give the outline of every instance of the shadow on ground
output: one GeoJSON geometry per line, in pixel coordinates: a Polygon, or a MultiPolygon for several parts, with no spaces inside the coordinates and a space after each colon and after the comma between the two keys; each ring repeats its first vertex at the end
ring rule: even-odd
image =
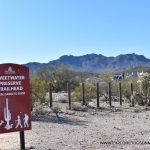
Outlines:
{"type": "Polygon", "coordinates": [[[50,123],[54,123],[65,124],[76,126],[87,126],[87,121],[81,120],[76,118],[72,118],[65,116],[59,116],[59,117],[58,119],[56,115],[35,115],[33,116],[32,117],[32,121],[38,121],[50,123]]]}

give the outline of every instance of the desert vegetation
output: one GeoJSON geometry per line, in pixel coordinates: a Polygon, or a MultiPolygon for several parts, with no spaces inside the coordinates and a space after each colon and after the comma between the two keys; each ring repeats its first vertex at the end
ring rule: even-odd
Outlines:
{"type": "MultiPolygon", "coordinates": [[[[149,105],[150,83],[150,78],[149,74],[143,72],[137,77],[132,77],[130,75],[125,74],[124,78],[117,80],[113,80],[113,73],[109,72],[105,72],[97,74],[87,73],[82,73],[74,72],[61,65],[58,70],[46,70],[42,69],[35,75],[30,78],[31,90],[31,96],[33,109],[32,110],[32,130],[26,132],[26,145],[27,149],[45,150],[50,149],[66,150],[75,149],[82,149],[91,150],[100,149],[104,150],[129,149],[133,150],[138,149],[144,150],[145,149],[150,149],[149,134],[149,127],[150,109],[149,105]],[[50,103],[50,92],[52,95],[52,106],[50,103]],[[69,106],[71,101],[71,107],[69,106]],[[98,101],[100,105],[98,106],[98,101]]],[[[16,150],[20,147],[16,144],[19,143],[18,133],[6,134],[0,136],[1,144],[0,149],[7,149],[16,150]]]]}
{"type": "Polygon", "coordinates": [[[49,106],[49,84],[51,84],[51,92],[54,93],[66,93],[66,97],[60,97],[58,101],[61,103],[69,103],[67,84],[68,82],[70,85],[70,98],[72,103],[74,103],[73,106],[77,111],[78,107],[80,111],[82,107],[77,106],[76,108],[75,103],[75,102],[79,102],[79,103],[83,104],[83,98],[85,102],[84,106],[85,105],[87,105],[95,99],[95,101],[97,97],[100,98],[100,104],[102,100],[103,101],[107,102],[111,99],[113,101],[118,101],[118,103],[120,99],[124,102],[128,102],[130,106],[139,105],[150,105],[149,98],[150,100],[150,77],[149,73],[143,73],[145,72],[139,73],[137,77],[132,77],[128,75],[124,75],[122,79],[116,80],[113,79],[113,73],[111,72],[102,72],[98,74],[90,73],[79,72],[75,72],[67,68],[63,65],[61,65],[56,69],[52,69],[46,68],[40,69],[33,77],[32,75],[30,80],[31,88],[31,97],[33,106],[35,106],[34,104],[38,102],[40,104],[49,106]],[[98,96],[97,93],[97,86],[96,88],[97,82],[99,87],[98,96]],[[84,83],[84,88],[83,86],[84,83]]]}

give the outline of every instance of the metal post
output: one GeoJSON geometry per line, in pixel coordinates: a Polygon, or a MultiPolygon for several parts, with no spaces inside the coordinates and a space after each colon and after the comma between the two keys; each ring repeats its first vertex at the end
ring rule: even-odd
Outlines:
{"type": "Polygon", "coordinates": [[[52,84],[50,82],[49,87],[49,92],[50,104],[51,109],[53,105],[52,100],[52,84]]]}
{"type": "Polygon", "coordinates": [[[119,82],[119,93],[120,105],[122,105],[122,91],[121,82],[119,82]]]}
{"type": "Polygon", "coordinates": [[[83,81],[82,84],[82,104],[85,105],[85,87],[83,81]]]}
{"type": "Polygon", "coordinates": [[[25,150],[25,140],[24,131],[20,131],[20,148],[21,150],[25,150]]]}
{"type": "Polygon", "coordinates": [[[71,83],[67,82],[67,88],[68,94],[69,106],[70,111],[71,109],[71,91],[70,84],[71,83]]]}
{"type": "Polygon", "coordinates": [[[97,108],[99,108],[99,83],[97,81],[97,89],[96,87],[97,91],[97,108]]]}
{"type": "Polygon", "coordinates": [[[109,98],[109,106],[111,106],[111,99],[112,101],[111,96],[111,82],[109,82],[108,90],[109,98]]]}

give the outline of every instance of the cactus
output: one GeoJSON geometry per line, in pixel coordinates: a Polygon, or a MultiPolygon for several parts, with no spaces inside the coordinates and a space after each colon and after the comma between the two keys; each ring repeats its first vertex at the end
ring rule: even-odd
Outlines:
{"type": "Polygon", "coordinates": [[[6,107],[4,109],[4,118],[7,123],[6,124],[5,128],[8,130],[12,128],[12,124],[10,124],[11,116],[10,110],[8,108],[8,99],[6,97],[6,107]]]}

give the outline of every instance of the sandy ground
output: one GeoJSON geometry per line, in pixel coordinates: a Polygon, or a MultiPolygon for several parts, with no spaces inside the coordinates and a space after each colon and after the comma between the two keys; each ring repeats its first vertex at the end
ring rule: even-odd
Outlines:
{"type": "MultiPolygon", "coordinates": [[[[142,107],[138,106],[134,107],[129,107],[129,104],[124,104],[120,107],[117,102],[113,103],[114,107],[110,108],[105,103],[101,104],[101,109],[90,109],[86,112],[78,112],[78,111],[66,113],[60,113],[60,122],[54,113],[50,113],[49,115],[40,115],[32,117],[32,130],[28,131],[25,131],[26,149],[29,150],[31,149],[36,150],[122,150],[150,150],[150,107],[142,107]]],[[[20,146],[19,135],[18,131],[14,133],[0,134],[0,150],[19,150],[20,146]]]]}
{"type": "MultiPolygon", "coordinates": [[[[25,131],[26,145],[26,149],[45,150],[68,150],[72,149],[77,150],[95,150],[97,149],[102,150],[104,149],[109,150],[118,149],[118,150],[122,149],[127,150],[127,149],[132,150],[146,150],[150,149],[150,111],[145,109],[144,107],[134,107],[136,108],[122,106],[124,107],[107,108],[95,109],[88,110],[88,112],[75,112],[75,114],[67,115],[69,114],[59,114],[61,122],[56,118],[55,114],[37,116],[33,116],[32,126],[32,130],[28,131],[25,131]],[[110,143],[104,143],[108,141],[110,143]]],[[[0,150],[15,150],[19,149],[19,132],[15,133],[0,134],[0,150]]]]}

